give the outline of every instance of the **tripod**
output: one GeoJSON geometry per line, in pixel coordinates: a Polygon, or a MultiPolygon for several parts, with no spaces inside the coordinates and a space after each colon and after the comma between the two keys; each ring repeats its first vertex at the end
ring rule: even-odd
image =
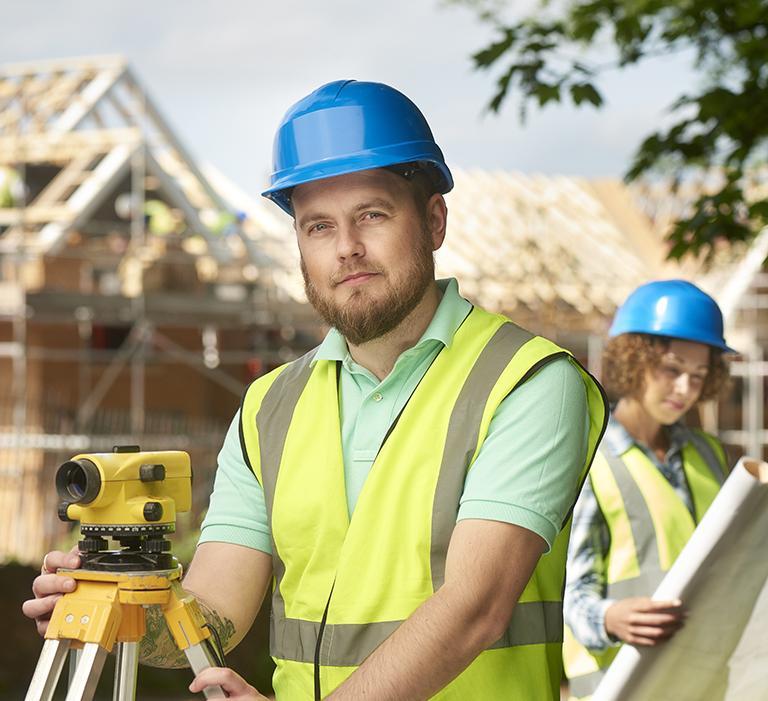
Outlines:
{"type": "MultiPolygon", "coordinates": [[[[144,606],[161,605],[165,620],[179,650],[184,652],[194,673],[219,663],[210,645],[210,633],[195,599],[181,591],[180,581],[181,567],[175,569],[118,572],[81,569],[72,570],[60,569],[59,574],[77,579],[77,588],[58,600],[49,623],[44,644],[25,701],[51,701],[68,651],[78,649],[78,659],[65,701],[91,701],[107,655],[117,641],[118,649],[113,701],[134,701],[138,666],[138,644],[145,632],[146,626],[144,606]]],[[[217,686],[204,689],[205,698],[226,698],[223,690],[217,686]]]]}

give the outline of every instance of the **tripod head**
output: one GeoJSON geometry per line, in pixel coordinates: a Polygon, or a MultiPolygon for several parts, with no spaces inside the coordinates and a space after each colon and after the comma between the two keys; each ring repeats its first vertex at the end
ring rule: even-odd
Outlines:
{"type": "Polygon", "coordinates": [[[116,446],[111,453],[79,454],[60,466],[56,475],[56,488],[60,498],[59,517],[66,521],[79,521],[82,539],[79,543],[83,569],[110,571],[140,571],[173,569],[179,564],[170,552],[170,542],[164,537],[175,531],[176,513],[191,509],[191,470],[189,454],[181,451],[142,452],[138,446],[116,446]],[[108,550],[108,538],[116,540],[121,545],[121,550],[108,550]]]}

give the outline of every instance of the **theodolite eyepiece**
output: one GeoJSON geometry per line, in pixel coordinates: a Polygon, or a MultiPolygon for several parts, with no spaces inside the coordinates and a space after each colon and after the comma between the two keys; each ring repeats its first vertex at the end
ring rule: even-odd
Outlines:
{"type": "Polygon", "coordinates": [[[101,476],[98,468],[92,461],[85,459],[68,461],[61,465],[56,474],[56,487],[59,497],[68,504],[89,504],[96,498],[101,489],[101,476]]]}

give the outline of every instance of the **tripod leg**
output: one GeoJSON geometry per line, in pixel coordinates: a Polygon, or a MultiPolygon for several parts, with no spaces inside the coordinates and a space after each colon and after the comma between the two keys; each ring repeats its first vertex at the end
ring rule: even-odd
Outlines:
{"type": "Polygon", "coordinates": [[[85,643],[77,669],[67,694],[65,701],[92,701],[107,654],[107,650],[94,643],[85,643]]]}
{"type": "Polygon", "coordinates": [[[54,692],[61,673],[70,643],[68,640],[47,639],[44,643],[38,662],[26,696],[24,701],[51,701],[54,692]]]}
{"type": "Polygon", "coordinates": [[[71,648],[68,661],[68,689],[74,679],[75,674],[81,657],[82,649],[71,648]]]}
{"type": "Polygon", "coordinates": [[[138,643],[134,642],[122,642],[117,644],[117,652],[113,698],[113,701],[135,701],[136,695],[136,690],[138,666],[138,643]]]}
{"type": "MultiPolygon", "coordinates": [[[[205,620],[194,597],[183,592],[179,583],[174,583],[171,588],[171,595],[167,604],[162,608],[168,628],[175,640],[177,647],[184,652],[194,673],[197,674],[206,668],[219,665],[207,643],[210,634],[205,628],[205,620]]],[[[203,691],[206,698],[226,698],[224,691],[218,686],[205,687],[203,691]]]]}
{"type": "MultiPolygon", "coordinates": [[[[183,650],[195,675],[208,667],[217,666],[218,664],[210,650],[207,643],[204,641],[196,644],[191,645],[183,650]]],[[[206,699],[217,698],[226,698],[223,690],[218,686],[211,686],[204,689],[203,693],[206,699]]]]}

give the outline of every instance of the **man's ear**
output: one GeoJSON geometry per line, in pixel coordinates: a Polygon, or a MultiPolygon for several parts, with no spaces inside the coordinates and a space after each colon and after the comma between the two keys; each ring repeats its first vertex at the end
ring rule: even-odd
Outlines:
{"type": "Polygon", "coordinates": [[[426,208],[426,222],[429,233],[432,240],[433,251],[438,250],[442,245],[445,239],[447,223],[447,205],[442,194],[436,193],[429,198],[426,208]]]}

